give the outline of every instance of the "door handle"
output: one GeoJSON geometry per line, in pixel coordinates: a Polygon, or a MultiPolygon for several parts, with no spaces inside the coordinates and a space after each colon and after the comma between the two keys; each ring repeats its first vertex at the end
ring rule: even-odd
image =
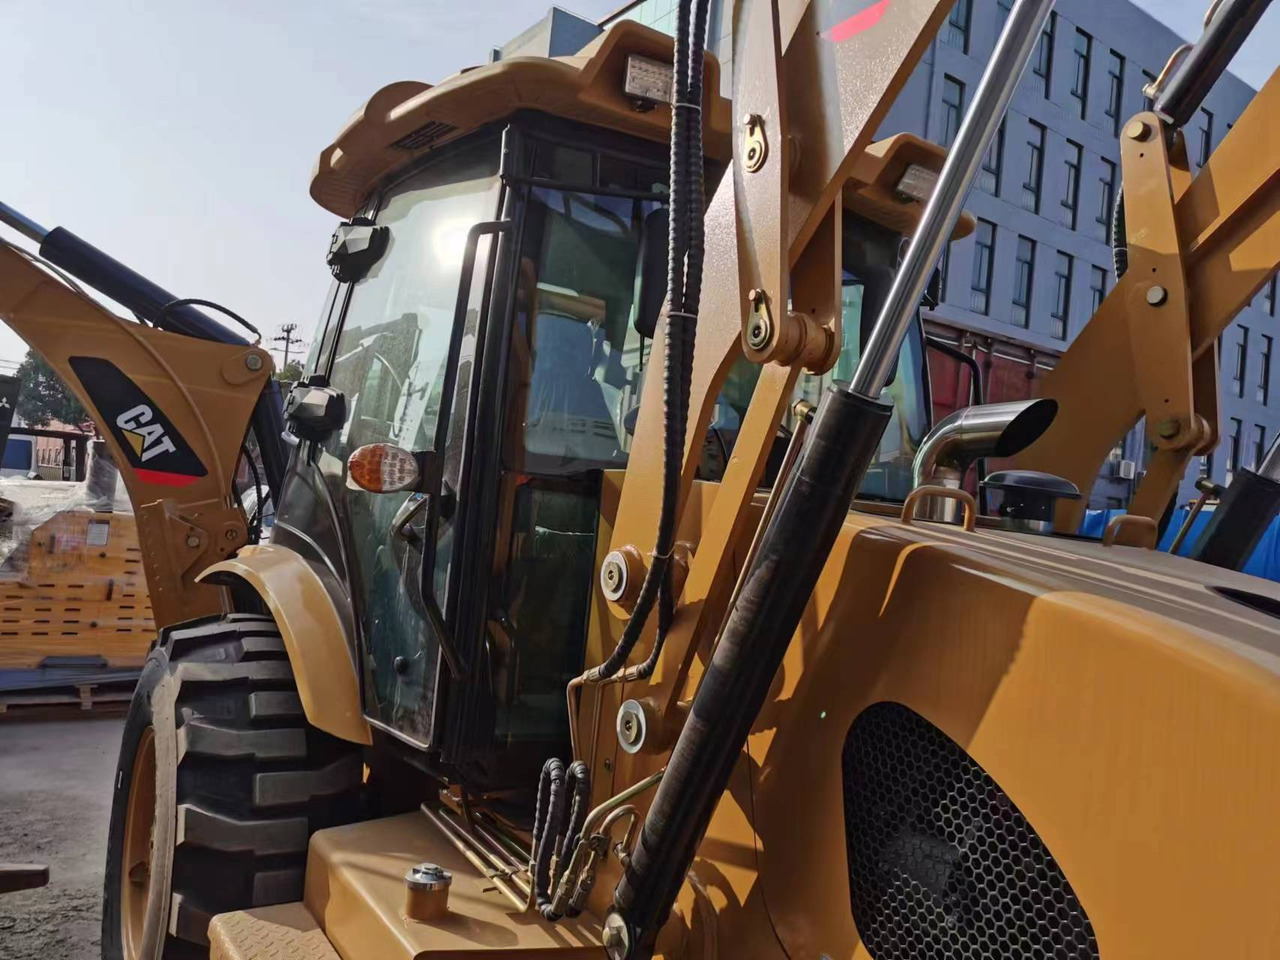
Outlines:
{"type": "Polygon", "coordinates": [[[397,510],[391,521],[391,527],[392,535],[411,543],[415,542],[420,539],[419,534],[410,525],[414,519],[426,506],[428,502],[427,494],[415,493],[408,497],[397,510]]]}

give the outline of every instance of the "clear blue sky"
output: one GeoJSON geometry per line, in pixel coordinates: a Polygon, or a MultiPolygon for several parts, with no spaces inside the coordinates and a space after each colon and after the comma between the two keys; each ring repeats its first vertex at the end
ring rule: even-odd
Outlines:
{"type": "MultiPolygon", "coordinates": [[[[489,50],[542,17],[547,0],[22,0],[0,0],[0,198],[48,226],[64,225],[180,295],[223,301],[266,331],[292,320],[309,336],[329,281],[323,258],[335,218],[312,203],[306,191],[314,158],[351,114],[384,83],[403,79],[440,80],[464,66],[485,62],[489,50]]],[[[1272,9],[1233,69],[1256,88],[1271,74],[1280,44],[1280,13],[1272,9]]],[[[1138,0],[1140,4],[1188,38],[1198,35],[1206,0],[1138,0]]],[[[567,0],[566,7],[595,20],[617,8],[621,0],[567,0]]],[[[0,326],[0,360],[19,360],[26,346],[6,328],[0,326]]]]}

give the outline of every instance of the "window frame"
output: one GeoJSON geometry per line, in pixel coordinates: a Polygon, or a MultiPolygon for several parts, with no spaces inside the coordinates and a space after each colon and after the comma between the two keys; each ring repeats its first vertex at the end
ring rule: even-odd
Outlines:
{"type": "Polygon", "coordinates": [[[1060,202],[1061,207],[1067,211],[1068,219],[1067,226],[1074,231],[1077,226],[1081,175],[1083,160],[1083,145],[1067,138],[1067,156],[1065,162],[1067,177],[1066,188],[1060,202]]]}
{"type": "Polygon", "coordinates": [[[1056,257],[1054,274],[1056,282],[1055,287],[1054,305],[1050,315],[1055,322],[1055,329],[1050,333],[1055,339],[1066,340],[1070,331],[1071,288],[1074,274],[1074,258],[1069,254],[1059,250],[1056,257]]]}
{"type": "Polygon", "coordinates": [[[1078,116],[1083,120],[1086,116],[1090,77],[1093,37],[1081,28],[1076,27],[1073,45],[1074,64],[1075,69],[1069,94],[1078,103],[1078,116]],[[1084,44],[1083,50],[1079,47],[1082,39],[1084,44]]]}
{"type": "Polygon", "coordinates": [[[942,82],[942,91],[941,95],[943,127],[940,145],[948,148],[953,144],[964,116],[966,91],[964,82],[944,72],[942,82]],[[957,93],[958,100],[953,104],[948,98],[948,93],[953,90],[957,93]],[[954,129],[950,128],[954,119],[954,129]]]}
{"type": "Polygon", "coordinates": [[[1015,325],[1027,329],[1030,325],[1031,306],[1033,298],[1036,243],[1033,239],[1020,234],[1017,239],[1015,259],[1014,290],[1012,299],[1013,313],[1010,321],[1015,325]],[[1016,317],[1019,308],[1024,314],[1020,322],[1016,317]],[[1027,259],[1022,258],[1024,243],[1028,252],[1027,259]]]}
{"type": "Polygon", "coordinates": [[[1107,68],[1109,83],[1107,104],[1104,113],[1111,120],[1112,136],[1119,136],[1123,103],[1123,86],[1126,61],[1124,56],[1109,47],[1107,68]]]}
{"type": "Polygon", "coordinates": [[[1036,139],[1027,141],[1030,151],[1029,163],[1023,183],[1023,207],[1038,215],[1041,211],[1041,202],[1044,168],[1044,159],[1047,129],[1045,125],[1028,118],[1028,123],[1031,128],[1031,133],[1036,139]],[[1030,194],[1032,206],[1026,207],[1026,199],[1030,194]]]}
{"type": "Polygon", "coordinates": [[[970,287],[970,308],[981,315],[989,315],[997,232],[996,224],[978,217],[974,232],[974,253],[970,287]],[[989,241],[984,243],[983,234],[984,226],[989,231],[989,241]],[[980,309],[976,306],[976,296],[980,296],[982,305],[980,309]]]}
{"type": "Polygon", "coordinates": [[[1258,381],[1255,394],[1255,400],[1265,406],[1269,406],[1271,368],[1273,341],[1273,335],[1261,334],[1261,358],[1258,381]]]}
{"type": "Polygon", "coordinates": [[[1247,379],[1249,328],[1240,326],[1240,336],[1237,342],[1236,364],[1232,379],[1235,386],[1235,393],[1238,398],[1243,398],[1245,394],[1245,383],[1247,379]]]}
{"type": "Polygon", "coordinates": [[[956,0],[949,13],[946,24],[947,28],[942,34],[942,42],[961,50],[965,54],[969,54],[970,36],[972,20],[972,0],[956,0]],[[961,42],[957,44],[952,42],[952,37],[959,35],[961,42]]]}
{"type": "Polygon", "coordinates": [[[1038,39],[1034,57],[1032,61],[1032,74],[1039,79],[1044,99],[1050,99],[1053,61],[1053,49],[1056,32],[1057,12],[1052,10],[1044,26],[1038,39]]]}

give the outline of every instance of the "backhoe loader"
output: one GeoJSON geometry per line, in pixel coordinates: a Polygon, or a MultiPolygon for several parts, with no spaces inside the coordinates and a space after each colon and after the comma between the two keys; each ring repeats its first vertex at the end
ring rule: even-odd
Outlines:
{"type": "Polygon", "coordinates": [[[1158,523],[1188,460],[1216,442],[1216,337],[1280,263],[1280,80],[1274,75],[1194,177],[1180,130],[1267,4],[1226,0],[1121,133],[1127,269],[1033,401],[972,407],[932,426],[919,303],[946,243],[973,228],[961,205],[1049,12],[1051,0],[1017,0],[950,151],[906,135],[875,141],[872,135],[950,9],[936,0],[859,3],[741,0],[733,12],[733,97],[721,98],[718,62],[703,50],[707,0],[680,0],[675,38],[621,21],[573,58],[503,60],[430,84],[399,82],[377,92],[319,155],[310,195],[340,219],[325,259],[334,278],[303,379],[281,404],[266,351],[209,316],[218,305],[176,298],[68,233],[0,207],[0,213],[40,249],[0,248],[0,315],[64,376],[109,439],[136,508],[159,635],[129,710],[115,784],[104,897],[104,958],[301,956],[349,960],[492,956],[997,958],[1270,957],[1279,941],[1280,589],[1231,569],[1154,551],[1158,523]],[[1081,500],[1111,445],[1144,416],[1155,457],[1133,507],[1098,541],[1076,537],[1081,500]],[[269,543],[240,506],[230,478],[252,439],[275,520],[269,543]],[[983,517],[961,483],[971,463],[1014,456],[1014,467],[984,479],[997,507],[983,517]],[[103,290],[138,320],[115,317],[76,288],[103,290]]]}

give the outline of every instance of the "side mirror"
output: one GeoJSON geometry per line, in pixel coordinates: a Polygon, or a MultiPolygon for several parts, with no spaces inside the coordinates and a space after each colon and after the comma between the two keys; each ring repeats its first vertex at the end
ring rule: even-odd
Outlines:
{"type": "Polygon", "coordinates": [[[333,275],[339,282],[348,283],[362,279],[385,252],[389,239],[389,227],[375,225],[370,218],[356,217],[340,224],[332,235],[326,261],[333,275]]]}
{"type": "Polygon", "coordinates": [[[312,381],[296,384],[291,389],[285,403],[284,414],[296,435],[305,440],[322,441],[345,423],[346,408],[343,394],[321,382],[312,382],[321,378],[312,378],[312,381]]]}
{"type": "Polygon", "coordinates": [[[667,208],[663,207],[651,212],[646,216],[642,226],[639,254],[637,264],[631,318],[632,326],[644,338],[653,339],[667,291],[669,217],[667,208]]]}

